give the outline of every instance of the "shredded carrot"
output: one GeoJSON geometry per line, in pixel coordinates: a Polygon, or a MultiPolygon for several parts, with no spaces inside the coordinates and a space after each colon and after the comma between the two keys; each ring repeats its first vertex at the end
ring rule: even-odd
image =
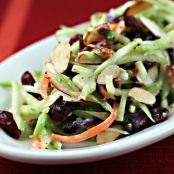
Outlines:
{"type": "Polygon", "coordinates": [[[45,74],[42,80],[41,85],[40,92],[43,98],[46,98],[48,96],[48,92],[49,80],[47,76],[45,75],[47,74],[45,74]]]}
{"type": "Polygon", "coordinates": [[[32,138],[32,144],[35,148],[36,149],[41,149],[41,143],[39,138],[32,138]]]}
{"type": "Polygon", "coordinates": [[[69,143],[75,143],[83,141],[93,137],[102,132],[111,126],[112,123],[116,120],[118,107],[117,104],[114,104],[113,111],[109,117],[104,121],[96,126],[95,126],[84,132],[80,134],[69,136],[64,136],[56,134],[52,134],[52,138],[59,141],[69,143]]]}
{"type": "Polygon", "coordinates": [[[120,20],[118,23],[114,23],[110,24],[110,26],[111,30],[115,32],[119,35],[126,29],[125,21],[124,20],[120,20]]]}

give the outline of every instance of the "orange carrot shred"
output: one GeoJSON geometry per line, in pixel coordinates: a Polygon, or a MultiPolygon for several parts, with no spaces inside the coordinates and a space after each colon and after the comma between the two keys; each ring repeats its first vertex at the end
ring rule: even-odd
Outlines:
{"type": "Polygon", "coordinates": [[[32,144],[35,148],[36,149],[41,149],[41,143],[39,138],[32,138],[32,144]]]}
{"type": "Polygon", "coordinates": [[[64,136],[57,134],[52,134],[52,138],[59,141],[69,143],[75,143],[83,141],[93,137],[102,132],[111,126],[112,123],[116,120],[118,107],[117,104],[114,104],[113,111],[107,119],[101,123],[80,134],[69,136],[64,136]]]}

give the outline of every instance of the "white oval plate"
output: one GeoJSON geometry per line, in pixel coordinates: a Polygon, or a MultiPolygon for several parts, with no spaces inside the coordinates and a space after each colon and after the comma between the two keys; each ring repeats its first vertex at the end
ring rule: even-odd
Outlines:
{"type": "MultiPolygon", "coordinates": [[[[66,164],[81,163],[95,161],[109,158],[114,157],[125,154],[144,147],[151,144],[163,139],[173,134],[174,130],[174,117],[170,117],[167,121],[164,122],[146,129],[140,132],[118,140],[113,142],[102,145],[96,145],[88,143],[82,143],[66,146],[64,150],[58,151],[36,150],[32,147],[30,140],[17,140],[13,139],[6,134],[0,129],[0,156],[9,159],[16,161],[27,163],[38,164],[45,164],[49,165],[56,164],[66,164]]],[[[4,62],[0,64],[0,81],[5,81],[15,79],[19,80],[22,73],[27,70],[31,71],[40,70],[42,69],[44,61],[46,60],[52,51],[56,44],[55,36],[50,36],[24,49],[12,56],[4,62]]],[[[0,109],[8,109],[10,102],[10,94],[9,90],[0,88],[0,109]]]]}

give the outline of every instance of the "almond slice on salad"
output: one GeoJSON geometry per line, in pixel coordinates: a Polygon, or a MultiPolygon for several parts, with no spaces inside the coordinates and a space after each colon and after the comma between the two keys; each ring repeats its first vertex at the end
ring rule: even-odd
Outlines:
{"type": "MultiPolygon", "coordinates": [[[[48,71],[47,76],[50,82],[53,87],[54,88],[70,96],[77,98],[81,95],[80,94],[77,88],[71,89],[70,89],[61,83],[56,77],[56,75],[50,72],[49,73],[48,71]]],[[[63,82],[68,84],[70,82],[65,82],[65,81],[63,82]]],[[[59,79],[62,81],[63,81],[63,79],[59,79]]],[[[73,87],[72,84],[71,86],[73,87]]]]}
{"type": "Polygon", "coordinates": [[[150,3],[139,0],[136,0],[135,3],[135,4],[128,8],[125,14],[125,15],[130,16],[131,16],[137,13],[145,10],[151,7],[153,5],[151,4],[150,3]]]}
{"type": "Polygon", "coordinates": [[[140,16],[140,19],[143,25],[147,28],[148,28],[148,30],[152,32],[155,36],[160,37],[164,36],[165,34],[165,32],[156,24],[151,20],[143,16],[140,16]]]}
{"type": "Polygon", "coordinates": [[[99,56],[104,60],[106,60],[111,57],[114,53],[114,51],[108,48],[97,46],[96,45],[92,51],[93,52],[99,56]]]}
{"type": "Polygon", "coordinates": [[[129,94],[129,96],[133,97],[136,101],[146,104],[149,104],[150,105],[155,103],[156,101],[156,100],[155,96],[148,91],[141,88],[133,87],[135,88],[130,89],[129,94]]]}
{"type": "Polygon", "coordinates": [[[84,44],[87,45],[93,42],[98,42],[104,40],[104,36],[96,32],[94,32],[88,31],[85,36],[84,40],[84,44]]]}
{"type": "Polygon", "coordinates": [[[112,75],[114,79],[115,78],[118,77],[120,72],[119,66],[115,65],[110,65],[104,69],[101,73],[101,75],[100,73],[97,79],[97,83],[100,84],[105,84],[105,77],[109,75],[112,75]]]}
{"type": "Polygon", "coordinates": [[[70,44],[67,42],[63,42],[65,43],[60,43],[55,49],[52,54],[50,58],[50,60],[54,67],[57,73],[61,73],[65,71],[67,69],[69,62],[71,49],[70,48],[70,44]]]}
{"type": "Polygon", "coordinates": [[[113,128],[109,128],[106,130],[97,135],[96,140],[96,141],[98,145],[101,144],[102,144],[114,141],[116,139],[121,135],[121,131],[123,131],[123,127],[119,125],[118,125],[113,128]]]}
{"type": "Polygon", "coordinates": [[[50,72],[54,74],[56,74],[56,71],[54,66],[51,62],[47,62],[45,65],[45,68],[46,72],[50,72]]]}

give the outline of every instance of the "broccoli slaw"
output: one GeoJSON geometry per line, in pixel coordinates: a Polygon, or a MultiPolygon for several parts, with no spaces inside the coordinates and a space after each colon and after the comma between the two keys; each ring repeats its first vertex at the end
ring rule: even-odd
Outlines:
{"type": "Polygon", "coordinates": [[[99,145],[125,137],[166,120],[170,116],[174,113],[174,79],[174,20],[173,16],[174,4],[171,0],[144,0],[140,1],[130,1],[119,7],[111,10],[107,13],[98,12],[91,16],[89,24],[80,29],[63,26],[56,32],[57,45],[43,66],[42,71],[32,72],[27,71],[23,73],[20,81],[4,82],[0,83],[1,87],[10,88],[12,95],[11,106],[8,111],[0,111],[0,127],[11,136],[17,139],[30,138],[34,147],[38,149],[59,149],[63,148],[63,143],[76,143],[84,141],[92,141],[99,145]]]}

